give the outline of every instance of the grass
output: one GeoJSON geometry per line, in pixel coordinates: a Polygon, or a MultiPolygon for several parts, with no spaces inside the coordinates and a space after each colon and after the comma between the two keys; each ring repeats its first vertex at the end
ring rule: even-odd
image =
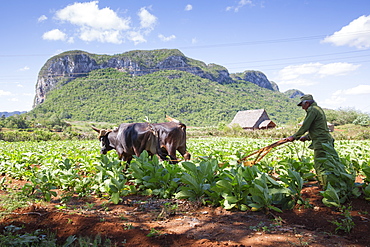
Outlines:
{"type": "Polygon", "coordinates": [[[17,192],[13,192],[9,193],[0,195],[0,208],[2,209],[0,213],[0,217],[3,217],[8,214],[19,208],[24,208],[29,207],[32,203],[34,199],[24,195],[23,193],[17,192]]]}

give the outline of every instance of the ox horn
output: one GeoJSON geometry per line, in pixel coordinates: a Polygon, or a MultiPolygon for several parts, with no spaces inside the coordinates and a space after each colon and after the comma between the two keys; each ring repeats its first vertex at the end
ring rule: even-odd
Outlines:
{"type": "Polygon", "coordinates": [[[99,133],[100,133],[100,129],[97,128],[93,126],[91,126],[93,130],[94,130],[99,133]]]}
{"type": "Polygon", "coordinates": [[[99,133],[98,139],[100,139],[100,137],[105,136],[109,133],[113,131],[111,130],[101,129],[95,128],[97,127],[92,126],[92,129],[99,133]]]}
{"type": "Polygon", "coordinates": [[[166,120],[170,121],[171,122],[180,123],[180,121],[171,117],[167,115],[166,116],[166,120]]]}

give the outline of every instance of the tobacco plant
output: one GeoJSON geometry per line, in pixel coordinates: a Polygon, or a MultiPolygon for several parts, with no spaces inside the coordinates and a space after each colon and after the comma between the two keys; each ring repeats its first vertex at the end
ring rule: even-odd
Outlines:
{"type": "MultiPolygon", "coordinates": [[[[285,188],[280,184],[271,178],[264,173],[262,173],[253,181],[252,186],[249,191],[251,195],[249,198],[249,202],[248,206],[252,208],[258,209],[273,210],[279,212],[282,210],[273,205],[274,199],[278,198],[280,194],[286,194],[285,188]]],[[[281,202],[276,202],[277,205],[281,202]]]]}
{"type": "Polygon", "coordinates": [[[50,201],[53,196],[56,197],[57,193],[54,191],[57,187],[53,184],[52,179],[51,173],[50,171],[46,171],[45,173],[40,172],[36,173],[31,177],[30,182],[32,183],[27,183],[23,186],[22,191],[29,195],[31,195],[35,193],[39,193],[43,198],[46,201],[50,201]]]}
{"type": "Polygon", "coordinates": [[[247,205],[248,203],[247,199],[248,199],[249,192],[253,179],[258,175],[258,169],[255,167],[244,167],[240,166],[234,169],[225,170],[221,179],[217,181],[215,186],[211,188],[219,195],[218,199],[220,203],[225,209],[229,209],[236,208],[242,211],[245,211],[249,209],[247,205]]]}
{"type": "Polygon", "coordinates": [[[205,199],[206,194],[210,192],[211,187],[215,185],[217,181],[217,175],[218,165],[217,160],[213,159],[209,159],[211,160],[201,161],[198,165],[191,162],[183,162],[182,166],[184,170],[179,180],[185,185],[179,187],[179,192],[175,196],[176,198],[181,199],[187,199],[199,201],[205,203],[205,199]]]}
{"type": "Polygon", "coordinates": [[[304,205],[309,207],[309,202],[308,202],[302,198],[301,191],[303,187],[303,179],[300,174],[296,171],[288,168],[286,176],[280,176],[280,180],[285,183],[288,187],[292,200],[289,200],[286,205],[288,208],[292,208],[297,204],[304,205]]]}
{"type": "Polygon", "coordinates": [[[171,198],[174,194],[179,185],[180,175],[181,170],[179,166],[167,163],[167,161],[163,162],[159,162],[157,156],[149,157],[148,153],[145,150],[141,155],[131,162],[127,171],[133,179],[130,181],[137,185],[137,190],[147,195],[154,195],[158,196],[162,198],[171,198]]]}
{"type": "Polygon", "coordinates": [[[121,198],[129,194],[130,194],[134,187],[132,186],[126,185],[127,179],[123,172],[123,168],[119,160],[111,160],[105,156],[100,156],[100,163],[96,164],[96,168],[98,171],[96,175],[87,182],[91,182],[93,191],[100,195],[106,194],[114,204],[118,204],[123,199],[121,198]]]}

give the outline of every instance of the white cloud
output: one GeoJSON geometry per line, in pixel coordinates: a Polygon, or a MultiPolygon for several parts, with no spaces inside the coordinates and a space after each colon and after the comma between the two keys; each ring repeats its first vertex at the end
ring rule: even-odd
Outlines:
{"type": "Polygon", "coordinates": [[[318,72],[322,77],[326,76],[330,76],[332,75],[337,76],[346,75],[353,71],[357,70],[361,65],[350,64],[350,63],[339,62],[337,63],[332,63],[324,65],[321,66],[318,72]]]}
{"type": "Polygon", "coordinates": [[[322,42],[325,43],[331,43],[337,46],[343,46],[347,45],[351,47],[355,47],[359,49],[365,49],[370,48],[370,15],[368,16],[363,15],[349,23],[348,25],[343,27],[332,35],[325,38],[322,42]]]}
{"type": "Polygon", "coordinates": [[[42,22],[48,19],[45,15],[41,15],[38,19],[38,22],[42,22]]]}
{"type": "Polygon", "coordinates": [[[192,44],[196,44],[198,42],[197,38],[192,38],[191,42],[192,44]]]}
{"type": "Polygon", "coordinates": [[[19,69],[19,71],[26,71],[30,69],[28,66],[26,66],[24,67],[19,69]]]}
{"type": "Polygon", "coordinates": [[[17,98],[12,98],[10,99],[9,100],[9,101],[14,102],[19,102],[19,99],[17,98]]]}
{"type": "MultiPolygon", "coordinates": [[[[154,28],[158,21],[157,17],[150,13],[146,7],[141,8],[137,13],[140,23],[140,25],[136,27],[131,27],[131,17],[121,17],[114,11],[108,7],[103,8],[99,8],[98,1],[92,1],[90,2],[84,2],[80,3],[76,2],[60,10],[56,11],[55,18],[61,22],[60,24],[68,23],[77,27],[78,33],[67,38],[67,35],[58,37],[60,41],[62,39],[70,43],[74,43],[74,37],[77,37],[84,41],[89,42],[98,41],[96,42],[119,44],[123,43],[125,39],[133,42],[136,44],[146,42],[145,35],[148,35],[154,28]]],[[[44,34],[44,39],[54,40],[58,40],[57,37],[56,31],[53,33],[44,34]]]]}
{"type": "Polygon", "coordinates": [[[232,11],[233,10],[234,12],[238,12],[240,8],[244,7],[246,5],[253,5],[252,1],[250,0],[240,0],[237,5],[238,6],[229,6],[225,9],[228,11],[232,11]]]}
{"type": "Polygon", "coordinates": [[[92,28],[87,27],[83,27],[81,30],[81,34],[80,34],[79,38],[84,41],[90,42],[95,40],[103,43],[108,42],[106,43],[111,43],[118,44],[122,43],[121,35],[119,31],[120,30],[99,30],[92,28]]]}
{"type": "MultiPolygon", "coordinates": [[[[86,42],[95,42],[121,44],[126,40],[134,42],[136,44],[146,42],[145,36],[149,34],[154,28],[158,22],[158,18],[149,12],[150,7],[141,7],[137,13],[140,22],[136,26],[132,26],[132,21],[131,17],[121,17],[113,10],[108,7],[99,8],[98,1],[91,1],[89,2],[76,2],[56,11],[54,18],[60,21],[60,25],[72,24],[75,30],[71,29],[70,25],[65,27],[66,33],[64,33],[58,29],[55,29],[44,34],[42,38],[50,40],[63,40],[69,43],[74,43],[74,39],[78,38],[86,42]]],[[[171,35],[170,37],[166,37],[172,39],[171,35]]]]}
{"type": "Polygon", "coordinates": [[[137,14],[140,20],[140,28],[130,31],[126,32],[126,38],[131,41],[133,41],[135,45],[140,43],[147,42],[146,38],[145,40],[145,35],[149,34],[154,28],[157,23],[157,17],[153,15],[144,7],[139,10],[137,14]]]}
{"type": "Polygon", "coordinates": [[[12,95],[11,92],[2,90],[0,90],[0,96],[7,96],[12,95]]]}
{"type": "Polygon", "coordinates": [[[67,35],[63,32],[58,29],[54,29],[50,31],[44,33],[42,37],[45,40],[55,40],[53,41],[60,40],[66,40],[67,35]]]}
{"type": "Polygon", "coordinates": [[[330,98],[324,100],[323,104],[329,105],[330,106],[337,107],[342,103],[346,102],[346,104],[351,104],[356,102],[357,101],[361,101],[364,96],[366,102],[366,97],[369,97],[366,95],[370,95],[370,85],[358,85],[358,86],[351,88],[338,90],[333,93],[330,98]]]}
{"type": "MultiPolygon", "coordinates": [[[[57,11],[55,17],[58,20],[76,25],[79,29],[79,37],[81,40],[89,42],[94,41],[105,43],[121,44],[123,41],[123,35],[122,31],[129,30],[130,28],[130,18],[121,18],[114,11],[107,7],[99,9],[98,5],[98,1],[90,1],[92,2],[79,3],[75,3],[57,11]]],[[[68,43],[74,43],[74,39],[72,37],[67,40],[68,43]]]]}
{"type": "Polygon", "coordinates": [[[185,11],[189,11],[192,10],[193,6],[190,4],[188,4],[187,6],[186,4],[185,11]]]}
{"type": "Polygon", "coordinates": [[[70,43],[74,43],[74,38],[73,37],[69,37],[67,42],[70,43]]]}
{"type": "Polygon", "coordinates": [[[176,38],[176,36],[175,35],[171,35],[167,37],[163,36],[165,35],[159,34],[158,36],[161,40],[165,42],[170,41],[176,38]]]}
{"type": "Polygon", "coordinates": [[[151,30],[153,29],[157,22],[157,17],[153,15],[144,7],[139,10],[138,15],[140,19],[141,28],[143,28],[151,30]]]}
{"type": "Polygon", "coordinates": [[[146,42],[146,40],[143,35],[139,32],[133,31],[129,31],[127,34],[129,40],[133,41],[135,45],[137,44],[146,42]]]}
{"type": "Polygon", "coordinates": [[[279,71],[279,78],[282,80],[294,80],[303,76],[317,76],[321,77],[330,76],[337,76],[346,75],[355,70],[359,68],[362,65],[358,65],[347,63],[331,63],[327,64],[317,63],[307,63],[309,64],[291,65],[286,67],[279,71]]]}
{"type": "Polygon", "coordinates": [[[305,75],[317,73],[321,64],[319,63],[308,63],[310,64],[292,65],[288,66],[279,71],[279,78],[282,80],[293,80],[298,78],[303,75],[305,75]]]}
{"type": "Polygon", "coordinates": [[[328,64],[316,63],[310,63],[306,64],[296,65],[291,65],[284,68],[278,72],[278,76],[277,81],[280,81],[279,84],[304,85],[306,86],[316,84],[316,82],[319,78],[323,78],[329,76],[341,76],[346,75],[354,71],[360,67],[360,65],[358,65],[347,63],[332,63],[328,64]]]}
{"type": "Polygon", "coordinates": [[[93,29],[102,30],[126,30],[130,28],[129,26],[130,20],[129,18],[126,19],[118,17],[118,15],[112,10],[107,7],[100,10],[98,6],[98,1],[91,1],[93,2],[75,3],[64,8],[56,12],[56,18],[62,21],[66,21],[78,26],[83,27],[89,27],[93,29]]]}
{"type": "Polygon", "coordinates": [[[334,95],[355,95],[366,94],[370,94],[370,85],[359,85],[357,86],[349,89],[343,90],[339,90],[334,93],[334,95]]]}
{"type": "MultiPolygon", "coordinates": [[[[331,97],[324,100],[323,103],[324,104],[331,106],[337,107],[340,104],[346,101],[347,99],[347,98],[340,96],[342,95],[337,93],[338,91],[334,93],[333,92],[333,96],[332,94],[331,97]]],[[[340,89],[339,91],[341,91],[340,89]]]]}

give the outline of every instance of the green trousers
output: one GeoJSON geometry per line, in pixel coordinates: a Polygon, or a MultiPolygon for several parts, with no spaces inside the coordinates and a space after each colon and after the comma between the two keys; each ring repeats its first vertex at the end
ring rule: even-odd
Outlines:
{"type": "Polygon", "coordinates": [[[351,166],[347,167],[341,160],[337,152],[334,148],[334,143],[330,142],[325,142],[320,145],[316,145],[316,147],[314,150],[314,166],[316,173],[317,178],[323,190],[326,190],[330,184],[331,186],[336,192],[341,203],[343,203],[351,197],[354,192],[355,173],[352,169],[351,166]],[[323,148],[316,148],[321,146],[323,148]]]}
{"type": "MultiPolygon", "coordinates": [[[[314,166],[319,183],[323,186],[324,189],[326,189],[329,175],[332,174],[332,169],[330,169],[326,163],[327,162],[328,152],[323,148],[317,149],[318,148],[314,149],[314,166]]],[[[330,154],[334,160],[338,161],[339,163],[339,156],[334,148],[334,144],[330,142],[331,151],[330,149],[330,154]]]]}
{"type": "Polygon", "coordinates": [[[326,153],[325,150],[321,149],[315,149],[314,152],[314,166],[317,178],[318,182],[319,180],[320,185],[326,188],[327,182],[327,175],[325,172],[325,168],[324,161],[326,157],[326,153]]]}

